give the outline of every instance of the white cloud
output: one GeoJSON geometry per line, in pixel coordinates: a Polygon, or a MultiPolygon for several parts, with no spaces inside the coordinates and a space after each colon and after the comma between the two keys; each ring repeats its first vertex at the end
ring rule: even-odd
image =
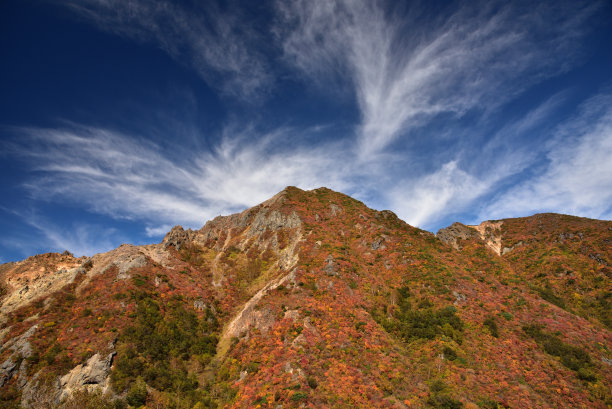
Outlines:
{"type": "MultiPolygon", "coordinates": [[[[609,159],[612,155],[612,98],[602,96],[589,102],[581,115],[557,128],[550,142],[530,150],[529,144],[515,148],[502,142],[516,138],[523,139],[549,121],[559,103],[555,96],[492,136],[490,146],[471,156],[460,152],[428,173],[393,172],[397,166],[406,170],[416,157],[407,158],[402,154],[385,153],[384,160],[367,163],[356,159],[346,142],[329,142],[311,146],[300,144],[308,131],[281,129],[263,135],[250,128],[239,130],[228,128],[218,144],[210,152],[194,151],[179,161],[171,158],[155,144],[110,130],[73,125],[60,129],[20,128],[22,146],[12,150],[24,156],[42,176],[27,186],[35,198],[42,200],[63,200],[83,204],[94,212],[141,221],[146,225],[146,235],[153,236],[164,234],[173,223],[198,228],[216,215],[231,213],[264,201],[289,184],[306,189],[325,186],[351,194],[378,208],[390,208],[411,225],[428,227],[450,214],[459,214],[468,209],[484,209],[480,215],[484,219],[528,214],[538,211],[557,211],[594,217],[610,217],[612,170],[609,159]],[[543,166],[538,159],[543,153],[549,162],[544,170],[492,200],[488,198],[502,183],[527,169],[535,172],[543,166]]],[[[47,233],[55,242],[62,243],[60,236],[47,233]]],[[[74,244],[67,243],[66,247],[75,249],[74,244]]]]}
{"type": "Polygon", "coordinates": [[[58,227],[51,223],[40,220],[30,221],[30,224],[42,232],[49,241],[52,249],[61,252],[65,250],[72,252],[76,257],[85,256],[91,256],[95,254],[113,249],[119,244],[118,233],[115,229],[89,224],[80,224],[69,227],[58,227]]]}
{"type": "Polygon", "coordinates": [[[246,100],[255,99],[270,86],[272,81],[266,61],[260,53],[263,42],[259,41],[261,36],[245,16],[220,10],[213,2],[206,2],[206,6],[181,7],[177,2],[137,0],[64,0],[63,4],[87,20],[92,22],[103,30],[140,41],[153,43],[180,63],[190,66],[194,69],[213,87],[218,88],[224,93],[246,100]]]}
{"type": "Polygon", "coordinates": [[[397,212],[398,216],[410,224],[416,226],[422,226],[441,216],[453,208],[458,209],[471,202],[482,194],[490,187],[490,183],[482,181],[460,169],[454,160],[445,164],[434,172],[419,179],[400,183],[389,193],[392,208],[397,212]]]}
{"type": "MultiPolygon", "coordinates": [[[[551,121],[564,99],[563,94],[557,94],[527,112],[524,116],[514,119],[491,135],[487,135],[486,142],[480,146],[468,137],[460,144],[455,152],[449,155],[452,159],[442,164],[427,173],[396,175],[395,185],[386,192],[388,204],[402,218],[410,224],[425,228],[437,225],[442,220],[447,219],[449,215],[458,215],[469,209],[472,213],[479,208],[486,206],[485,197],[493,192],[506,180],[520,173],[534,164],[545,148],[541,141],[549,134],[541,129],[551,121]],[[540,131],[544,134],[536,137],[540,131]]],[[[474,131],[470,129],[471,137],[474,131]]]]}
{"type": "MultiPolygon", "coordinates": [[[[25,158],[40,177],[31,179],[27,187],[37,200],[67,201],[83,205],[95,212],[144,222],[146,235],[162,235],[173,223],[197,228],[214,215],[232,213],[267,199],[289,184],[306,189],[325,186],[354,195],[374,207],[389,207],[414,226],[428,226],[450,213],[458,213],[477,204],[487,218],[524,214],[543,209],[610,217],[610,188],[610,110],[602,114],[591,105],[586,114],[557,130],[558,138],[545,147],[532,137],[556,112],[564,97],[557,94],[513,123],[493,130],[482,146],[476,146],[468,134],[455,153],[438,146],[438,155],[393,151],[391,144],[444,113],[460,116],[469,111],[490,112],[534,84],[565,69],[576,54],[570,47],[581,34],[576,27],[593,9],[578,9],[579,5],[556,7],[552,2],[533,5],[524,12],[513,3],[482,3],[442,13],[437,19],[423,17],[414,9],[404,21],[379,7],[383,3],[363,1],[294,0],[277,2],[279,23],[275,31],[287,62],[315,82],[344,81],[353,87],[362,116],[355,134],[336,137],[334,142],[306,142],[317,129],[280,128],[263,133],[238,121],[229,127],[210,150],[195,150],[172,155],[144,137],[125,134],[109,129],[71,124],[58,128],[19,128],[22,139],[13,151],[25,158]],[[535,165],[543,149],[549,161],[546,170],[487,204],[480,202],[505,180],[535,165]],[[422,160],[430,161],[427,166],[416,166],[422,160]]],[[[210,84],[218,81],[224,91],[247,99],[265,89],[272,80],[266,62],[258,53],[259,36],[242,17],[215,10],[205,15],[191,13],[173,3],[111,0],[65,1],[69,6],[105,30],[158,45],[176,60],[193,66],[210,84]]],[[[109,244],[110,231],[101,235],[100,244],[84,228],[60,229],[40,221],[34,224],[57,246],[88,254],[109,244]]],[[[599,105],[610,106],[608,99],[599,105]]]]}
{"type": "Polygon", "coordinates": [[[555,132],[555,136],[547,147],[546,162],[540,165],[544,168],[533,177],[522,182],[502,194],[483,210],[482,217],[488,219],[515,216],[522,216],[536,212],[557,212],[596,218],[612,219],[612,143],[612,96],[601,95],[593,98],[586,103],[581,113],[576,117],[558,127],[555,132]]]}
{"type": "Polygon", "coordinates": [[[42,176],[29,182],[27,187],[37,200],[65,200],[86,205],[90,210],[113,217],[144,221],[147,225],[147,234],[158,234],[169,225],[180,223],[190,227],[201,227],[205,221],[221,213],[230,213],[264,201],[288,185],[295,185],[309,189],[325,185],[340,190],[346,190],[354,171],[350,161],[343,157],[346,148],[334,142],[316,147],[302,147],[298,144],[287,146],[286,141],[299,135],[289,128],[265,135],[253,134],[252,129],[226,137],[210,152],[194,152],[179,162],[170,158],[155,144],[110,130],[74,125],[60,129],[22,128],[19,145],[12,150],[27,159],[35,171],[41,172],[42,176]]]}
{"type": "Polygon", "coordinates": [[[153,226],[148,226],[145,228],[145,232],[148,237],[153,237],[162,236],[169,232],[172,227],[172,225],[168,224],[161,224],[163,225],[153,226]]]}
{"type": "Polygon", "coordinates": [[[450,12],[437,19],[422,16],[416,9],[400,20],[391,11],[386,13],[379,6],[385,3],[364,1],[295,0],[277,2],[282,24],[276,29],[287,60],[317,82],[333,73],[337,77],[347,76],[353,83],[362,115],[358,142],[361,156],[365,158],[382,150],[397,139],[441,113],[450,113],[459,116],[472,109],[490,110],[515,96],[537,81],[560,72],[573,62],[576,52],[571,47],[581,34],[577,27],[594,10],[569,3],[560,8],[555,2],[532,4],[479,2],[450,12]]]}

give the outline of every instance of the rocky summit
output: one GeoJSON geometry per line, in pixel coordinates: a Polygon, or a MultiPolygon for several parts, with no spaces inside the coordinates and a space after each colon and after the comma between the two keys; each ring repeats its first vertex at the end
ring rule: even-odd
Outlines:
{"type": "Polygon", "coordinates": [[[76,259],[69,252],[44,254],[0,266],[0,408],[367,408],[612,408],[612,222],[555,214],[538,214],[530,217],[489,221],[473,227],[457,223],[434,234],[408,225],[391,212],[373,210],[351,197],[323,188],[307,191],[289,187],[264,203],[238,214],[214,218],[197,231],[175,226],[159,244],[140,246],[124,245],[106,253],[76,259]]]}

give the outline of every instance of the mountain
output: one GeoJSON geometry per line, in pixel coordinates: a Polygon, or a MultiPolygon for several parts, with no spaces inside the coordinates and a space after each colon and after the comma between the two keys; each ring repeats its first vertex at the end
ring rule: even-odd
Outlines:
{"type": "Polygon", "coordinates": [[[123,407],[176,408],[609,408],[612,404],[612,349],[611,304],[612,222],[552,214],[484,222],[476,227],[456,223],[434,234],[406,224],[390,211],[375,211],[349,196],[323,188],[305,191],[290,186],[266,202],[238,214],[212,219],[197,231],[175,226],[159,244],[140,246],[124,245],[107,253],[75,259],[69,252],[44,254],[0,266],[1,298],[0,408],[119,408],[123,407]]]}

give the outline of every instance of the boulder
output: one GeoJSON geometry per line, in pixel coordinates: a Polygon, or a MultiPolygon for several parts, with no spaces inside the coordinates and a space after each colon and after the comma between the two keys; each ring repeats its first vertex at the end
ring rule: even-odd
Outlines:
{"type": "Polygon", "coordinates": [[[103,358],[98,352],[90,358],[85,364],[78,365],[67,374],[60,378],[61,395],[60,399],[63,399],[71,395],[74,391],[85,388],[89,390],[100,388],[104,391],[108,388],[108,377],[110,369],[115,352],[113,351],[103,358]]]}

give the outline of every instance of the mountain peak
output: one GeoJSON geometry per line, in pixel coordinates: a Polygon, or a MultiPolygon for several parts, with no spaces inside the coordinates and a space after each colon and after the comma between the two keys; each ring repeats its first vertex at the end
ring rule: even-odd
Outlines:
{"type": "Polygon", "coordinates": [[[5,346],[0,356],[0,393],[4,401],[27,408],[75,405],[81,399],[165,407],[361,407],[365,408],[450,407],[605,407],[610,398],[612,337],[609,302],[612,222],[548,215],[483,222],[476,227],[456,223],[434,235],[404,223],[393,212],[373,210],[353,198],[323,187],[308,191],[289,186],[270,199],[240,213],[215,218],[196,231],[175,225],[158,245],[126,246],[88,258],[76,259],[68,254],[43,255],[1,266],[0,336],[5,346]],[[97,390],[107,393],[104,397],[90,394],[97,390]]]}

